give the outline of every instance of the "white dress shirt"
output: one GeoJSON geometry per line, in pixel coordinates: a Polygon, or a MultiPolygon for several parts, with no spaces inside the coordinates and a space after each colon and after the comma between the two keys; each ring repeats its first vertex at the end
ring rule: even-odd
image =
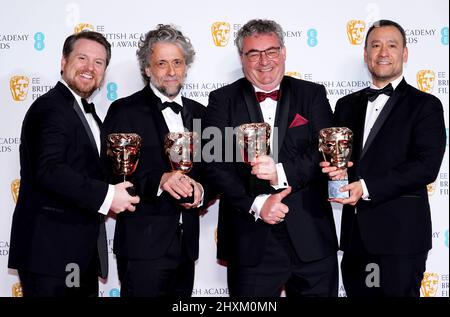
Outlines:
{"type": "MultiPolygon", "coordinates": [[[[264,122],[270,124],[272,133],[270,135],[270,148],[272,152],[274,148],[273,145],[274,130],[276,110],[278,101],[274,100],[270,98],[266,98],[265,100],[260,103],[261,111],[263,115],[264,122]]],[[[268,194],[261,194],[256,197],[251,207],[249,212],[255,217],[255,221],[260,218],[260,212],[265,202],[270,195],[268,194]]],[[[272,186],[275,190],[289,187],[287,179],[282,163],[277,163],[276,166],[278,178],[278,184],[272,186]]],[[[255,86],[255,92],[264,91],[255,86]]],[[[278,90],[279,86],[274,89],[274,90],[278,90]]]]}
{"type": "MultiPolygon", "coordinates": [[[[170,132],[184,132],[185,130],[182,118],[181,111],[178,114],[173,111],[170,107],[166,107],[162,112],[164,118],[170,132]]],[[[160,99],[162,103],[167,102],[175,102],[183,108],[183,101],[182,103],[181,92],[172,100],[167,97],[160,92],[156,87],[150,83],[150,87],[155,95],[160,99]]],[[[160,196],[162,194],[163,190],[160,185],[157,192],[157,196],[160,196]]],[[[203,204],[203,199],[204,191],[203,193],[198,207],[201,207],[203,204]]],[[[201,183],[199,187],[202,187],[201,183]]],[[[180,218],[180,224],[182,221],[180,218]]]]}
{"type": "MultiPolygon", "coordinates": [[[[101,146],[100,139],[100,129],[92,114],[85,112],[81,101],[81,97],[76,94],[68,85],[63,79],[60,79],[60,82],[66,86],[70,91],[73,95],[76,100],[78,105],[82,111],[90,128],[97,146],[97,150],[100,156],[100,150],[101,146]]],[[[104,215],[107,215],[112,203],[115,193],[115,189],[114,185],[109,184],[107,194],[98,212],[104,215]]]]}
{"type": "MultiPolygon", "coordinates": [[[[366,112],[364,128],[363,143],[363,148],[364,148],[366,141],[371,130],[379,115],[383,109],[388,100],[390,96],[384,94],[380,94],[373,102],[368,101],[366,112]]],[[[363,190],[362,200],[370,200],[370,197],[367,186],[364,180],[360,179],[363,190]]],[[[400,75],[398,78],[391,82],[394,91],[398,85],[402,80],[404,76],[400,75]]],[[[375,89],[381,89],[385,87],[378,87],[373,84],[369,87],[375,89]]]]}

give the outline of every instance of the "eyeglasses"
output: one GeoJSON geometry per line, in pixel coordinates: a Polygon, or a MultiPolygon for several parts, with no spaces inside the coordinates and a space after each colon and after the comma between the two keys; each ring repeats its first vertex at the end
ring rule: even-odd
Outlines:
{"type": "Polygon", "coordinates": [[[267,49],[262,51],[258,50],[251,50],[244,54],[247,58],[249,61],[254,62],[258,61],[262,56],[262,53],[266,53],[265,54],[268,59],[274,59],[279,57],[281,47],[271,47],[267,49]]]}

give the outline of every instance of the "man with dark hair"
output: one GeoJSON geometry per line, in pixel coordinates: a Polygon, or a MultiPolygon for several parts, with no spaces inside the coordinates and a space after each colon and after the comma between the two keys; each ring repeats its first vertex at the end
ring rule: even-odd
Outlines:
{"type": "Polygon", "coordinates": [[[94,32],[82,32],[70,36],[65,40],[61,65],[61,78],[54,88],[39,98],[32,104],[25,117],[22,128],[20,151],[21,177],[19,196],[12,223],[9,259],[9,268],[17,268],[24,296],[98,296],[98,273],[105,278],[107,274],[107,253],[104,217],[110,210],[118,214],[125,210],[134,211],[134,204],[139,203],[139,197],[131,197],[125,189],[133,184],[124,182],[114,186],[104,182],[100,161],[100,120],[96,114],[94,106],[85,99],[101,86],[111,55],[110,45],[101,34],[94,32]]]}
{"type": "Polygon", "coordinates": [[[164,150],[165,136],[170,132],[192,131],[194,119],[200,119],[204,111],[204,107],[196,101],[181,96],[181,90],[189,67],[193,61],[195,53],[189,39],[173,26],[159,24],[157,28],[148,32],[140,42],[137,54],[145,87],[132,95],[115,101],[111,106],[105,119],[103,141],[109,133],[137,133],[142,137],[141,158],[132,177],[138,194],[142,197],[142,201],[133,214],[122,214],[117,217],[114,241],[114,252],[117,256],[118,273],[121,284],[121,297],[191,296],[194,282],[194,265],[198,255],[199,223],[198,207],[201,206],[204,194],[202,185],[197,181],[199,163],[195,163],[191,173],[185,174],[171,170],[170,161],[164,150]],[[181,203],[179,199],[192,196],[192,202],[181,203]]]}
{"type": "MultiPolygon", "coordinates": [[[[403,76],[403,65],[408,59],[405,32],[397,22],[381,20],[374,23],[367,32],[364,51],[364,60],[372,77],[372,86],[337,100],[335,112],[335,125],[349,127],[355,133],[352,157],[353,165],[348,170],[350,184],[340,190],[350,192],[350,197],[345,199],[333,199],[333,201],[344,204],[341,228],[341,247],[343,251],[342,270],[343,283],[348,297],[419,297],[428,252],[432,246],[431,217],[426,184],[432,183],[437,176],[445,150],[445,128],[442,103],[435,96],[422,92],[407,84],[403,76]]],[[[339,170],[322,161],[323,172],[336,179],[341,178],[347,172],[339,170]]]]}

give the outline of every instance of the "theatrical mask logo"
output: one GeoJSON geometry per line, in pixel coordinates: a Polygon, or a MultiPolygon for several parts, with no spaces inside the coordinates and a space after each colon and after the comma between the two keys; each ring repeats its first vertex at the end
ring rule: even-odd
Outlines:
{"type": "Polygon", "coordinates": [[[94,26],[92,24],[86,23],[78,23],[74,28],[74,33],[78,33],[84,31],[94,31],[94,26]]]}
{"type": "Polygon", "coordinates": [[[230,24],[227,22],[214,22],[211,27],[211,32],[214,44],[219,47],[223,47],[227,45],[230,37],[230,24]]]}
{"type": "Polygon", "coordinates": [[[421,287],[420,289],[423,297],[433,297],[437,294],[439,281],[439,276],[437,273],[433,273],[425,272],[421,283],[421,287]]]}
{"type": "Polygon", "coordinates": [[[435,191],[436,186],[435,182],[433,182],[427,185],[427,192],[429,196],[433,195],[435,191]]]}
{"type": "Polygon", "coordinates": [[[416,76],[418,88],[423,92],[432,93],[433,91],[435,79],[435,72],[431,70],[421,70],[417,72],[417,76],[416,76]]]}
{"type": "Polygon", "coordinates": [[[17,203],[19,191],[20,185],[20,179],[14,179],[11,183],[11,191],[14,203],[17,203]]]}
{"type": "Polygon", "coordinates": [[[292,71],[288,71],[284,73],[286,74],[284,75],[289,76],[297,79],[301,79],[301,75],[300,72],[292,71]]]}
{"type": "Polygon", "coordinates": [[[347,22],[347,34],[350,44],[355,45],[359,45],[363,43],[365,33],[366,25],[364,21],[362,20],[351,20],[347,22]]]}
{"type": "Polygon", "coordinates": [[[19,75],[10,78],[10,89],[12,96],[13,100],[18,101],[24,101],[27,97],[29,85],[29,78],[25,76],[19,75]]]}
{"type": "Polygon", "coordinates": [[[17,282],[12,285],[12,297],[23,297],[22,287],[20,283],[21,282],[17,282]]]}

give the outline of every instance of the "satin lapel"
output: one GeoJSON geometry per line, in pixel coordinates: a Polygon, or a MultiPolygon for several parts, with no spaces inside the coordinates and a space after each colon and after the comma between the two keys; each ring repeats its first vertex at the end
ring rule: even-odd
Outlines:
{"type": "Polygon", "coordinates": [[[93,134],[84,114],[83,111],[76,101],[76,100],[73,95],[67,87],[62,83],[58,81],[56,85],[55,84],[55,89],[56,89],[62,94],[66,101],[68,106],[72,106],[79,118],[86,132],[94,151],[95,151],[96,155],[99,156],[99,154],[95,140],[93,134]]]}
{"type": "Polygon", "coordinates": [[[73,108],[77,114],[87,134],[93,148],[94,149],[97,156],[99,155],[98,149],[93,134],[89,125],[80,107],[76,101],[75,99],[73,102],[73,108]]]}
{"type": "Polygon", "coordinates": [[[181,98],[183,99],[183,106],[181,112],[184,127],[189,131],[192,131],[192,122],[193,118],[191,106],[190,102],[185,98],[181,98]]]}
{"type": "Polygon", "coordinates": [[[291,87],[287,81],[282,81],[280,88],[281,90],[281,99],[278,101],[277,106],[275,118],[275,127],[277,127],[277,133],[273,131],[271,132],[276,134],[274,134],[274,140],[278,135],[278,150],[281,149],[288,125],[289,109],[290,103],[291,87]]]}
{"type": "Polygon", "coordinates": [[[259,103],[257,101],[254,89],[249,81],[245,81],[243,92],[243,94],[245,102],[249,115],[251,123],[255,123],[264,122],[263,116],[260,107],[259,103]]]}
{"type": "Polygon", "coordinates": [[[146,101],[147,105],[151,108],[151,111],[153,115],[153,119],[159,133],[162,144],[164,144],[164,139],[166,134],[169,133],[169,130],[162,113],[159,109],[160,109],[161,101],[152,91],[150,87],[147,85],[145,89],[146,95],[146,101]]]}
{"type": "Polygon", "coordinates": [[[360,160],[365,154],[384,123],[388,117],[394,106],[400,98],[403,93],[406,86],[406,81],[403,79],[402,81],[394,91],[392,95],[388,100],[384,106],[382,110],[374,124],[368,136],[365,144],[362,150],[360,160]]]}
{"type": "Polygon", "coordinates": [[[354,136],[358,136],[358,138],[354,138],[353,151],[353,157],[359,158],[362,152],[364,132],[365,119],[367,108],[367,104],[368,98],[363,91],[352,107],[354,112],[355,122],[354,120],[355,131],[353,131],[354,136]]]}

